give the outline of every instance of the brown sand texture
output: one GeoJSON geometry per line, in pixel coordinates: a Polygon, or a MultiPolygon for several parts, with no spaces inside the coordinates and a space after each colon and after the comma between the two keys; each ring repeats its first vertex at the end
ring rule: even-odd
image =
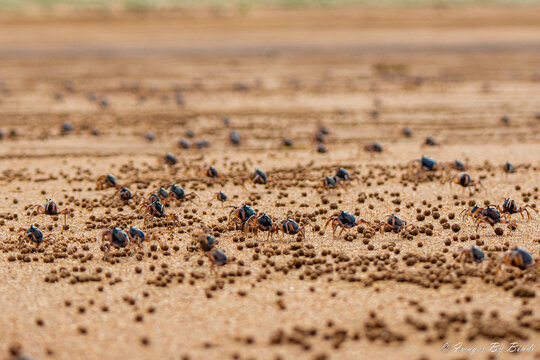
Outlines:
{"type": "Polygon", "coordinates": [[[0,21],[0,143],[2,208],[0,212],[0,358],[67,359],[540,359],[540,274],[534,266],[524,269],[497,261],[518,245],[540,263],[539,189],[540,145],[540,8],[534,5],[489,7],[369,8],[358,7],[278,10],[256,9],[246,12],[178,11],[150,13],[66,13],[43,15],[3,15],[0,21]],[[242,231],[229,219],[230,212],[245,203],[277,224],[288,218],[305,227],[305,236],[242,231]],[[474,219],[459,214],[472,206],[500,205],[509,197],[530,213],[505,214],[492,226],[485,221],[477,231],[474,219]],[[143,205],[150,194],[174,184],[198,195],[191,200],[165,203],[164,214],[178,219],[153,217],[143,205]],[[150,237],[142,246],[113,247],[105,260],[102,232],[116,226],[126,231],[135,225],[150,237]],[[366,221],[333,237],[331,225],[324,231],[325,222],[342,211],[366,221]],[[211,234],[230,263],[213,268],[198,239],[211,234]],[[461,160],[479,189],[446,182],[461,171],[452,168],[453,160],[461,160]],[[63,215],[31,214],[49,198],[68,213],[66,227],[63,215]],[[391,212],[411,225],[399,232],[378,230],[391,212]],[[333,188],[322,185],[325,176],[334,177],[338,168],[345,168],[352,178],[333,188]],[[461,262],[460,254],[475,245],[486,254],[483,263],[461,262]],[[417,171],[414,161],[425,154],[439,162],[434,171],[417,171]],[[50,241],[40,244],[20,238],[34,224],[50,241]],[[119,187],[98,187],[98,177],[113,174],[119,187]],[[266,172],[267,184],[256,184],[249,178],[256,168],[266,172]],[[134,198],[124,202],[117,193],[121,186],[130,189],[134,198]],[[171,152],[179,161],[171,166],[162,159],[171,152]],[[206,176],[209,165],[219,171],[217,179],[206,176]],[[214,198],[220,190],[229,197],[225,204],[214,198]],[[231,131],[238,132],[240,145],[231,144],[231,131]],[[382,146],[383,152],[368,151],[375,141],[382,146]],[[513,163],[516,172],[505,173],[504,163],[513,163]],[[186,150],[177,144],[182,138],[191,145],[186,150]],[[513,342],[520,344],[519,353],[509,351],[513,342]],[[429,135],[437,142],[433,147],[424,143],[429,135]],[[72,131],[62,131],[63,122],[72,125],[72,131]],[[155,135],[153,142],[144,138],[147,131],[155,135]],[[500,355],[490,347],[500,342],[500,355]]]}

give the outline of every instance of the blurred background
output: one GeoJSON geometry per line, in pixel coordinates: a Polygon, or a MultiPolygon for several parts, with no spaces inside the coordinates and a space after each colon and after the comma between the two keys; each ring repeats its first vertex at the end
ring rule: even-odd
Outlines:
{"type": "Polygon", "coordinates": [[[535,0],[487,0],[481,1],[445,0],[217,0],[0,0],[0,49],[1,53],[46,51],[51,52],[112,52],[137,51],[156,52],[173,51],[193,53],[200,52],[216,52],[305,51],[316,50],[362,52],[386,51],[435,50],[500,49],[539,48],[540,2],[535,0]]]}
{"type": "MultiPolygon", "coordinates": [[[[373,118],[374,114],[391,130],[406,120],[410,124],[444,116],[444,125],[474,120],[479,126],[448,141],[465,141],[469,136],[474,139],[492,119],[508,114],[513,118],[528,119],[539,110],[530,99],[540,80],[540,1],[526,0],[469,1],[461,0],[197,0],[0,0],[0,112],[3,116],[2,126],[25,126],[32,116],[56,125],[64,118],[76,123],[101,122],[103,132],[111,121],[130,122],[130,131],[137,134],[147,130],[132,115],[162,125],[164,134],[170,117],[162,115],[163,110],[173,111],[184,122],[199,117],[234,116],[245,123],[269,116],[274,124],[303,116],[319,123],[328,118],[327,114],[339,113],[350,122],[373,118]],[[451,88],[456,99],[447,97],[451,88]]],[[[364,124],[363,140],[374,140],[379,130],[375,126],[370,134],[364,124]]],[[[536,136],[532,132],[513,128],[521,136],[536,136]]],[[[386,135],[399,138],[399,131],[386,135]]]]}

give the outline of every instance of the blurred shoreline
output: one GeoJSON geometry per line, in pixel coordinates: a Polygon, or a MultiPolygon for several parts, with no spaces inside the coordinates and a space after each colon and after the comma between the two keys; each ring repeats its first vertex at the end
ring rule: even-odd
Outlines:
{"type": "Polygon", "coordinates": [[[540,5],[510,7],[498,4],[487,7],[419,7],[404,9],[388,7],[375,9],[354,5],[329,8],[254,10],[240,14],[236,11],[226,11],[219,14],[201,10],[138,13],[120,12],[105,15],[93,12],[40,15],[0,15],[0,56],[33,56],[37,54],[74,56],[79,55],[193,55],[266,54],[270,56],[274,53],[323,53],[338,52],[344,54],[399,53],[426,51],[433,52],[540,52],[540,5]]]}

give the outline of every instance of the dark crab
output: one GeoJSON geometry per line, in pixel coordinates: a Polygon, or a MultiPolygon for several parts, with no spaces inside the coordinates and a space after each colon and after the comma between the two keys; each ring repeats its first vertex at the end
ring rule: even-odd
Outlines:
{"type": "Polygon", "coordinates": [[[506,162],[503,166],[503,171],[506,173],[515,173],[516,171],[516,169],[513,164],[509,163],[511,162],[506,162]]]}
{"type": "Polygon", "coordinates": [[[324,134],[324,135],[328,135],[329,134],[329,130],[326,126],[322,125],[319,125],[318,130],[318,132],[324,134]]]}
{"type": "Polygon", "coordinates": [[[388,230],[397,232],[398,234],[407,229],[407,228],[416,229],[416,226],[412,224],[408,224],[405,220],[400,219],[397,215],[393,214],[386,215],[386,216],[384,221],[376,221],[377,226],[378,226],[381,233],[388,230]]]}
{"type": "Polygon", "coordinates": [[[219,250],[215,250],[213,251],[207,252],[206,255],[208,258],[211,264],[211,272],[215,274],[215,267],[218,266],[224,266],[232,262],[223,251],[219,250]]]}
{"type": "Polygon", "coordinates": [[[522,270],[526,270],[535,266],[532,256],[524,249],[516,247],[514,249],[503,254],[499,260],[500,265],[504,264],[516,267],[522,270]]]}
{"type": "Polygon", "coordinates": [[[239,207],[235,206],[225,206],[228,207],[233,208],[229,214],[229,222],[231,222],[235,224],[235,225],[239,225],[243,227],[245,222],[250,218],[255,215],[255,212],[250,206],[243,204],[239,207]]]}
{"type": "Polygon", "coordinates": [[[515,222],[502,219],[500,212],[498,211],[496,207],[489,205],[481,212],[477,215],[476,220],[477,225],[476,230],[477,232],[479,228],[483,223],[489,224],[493,229],[495,225],[499,223],[504,224],[508,224],[508,227],[512,230],[518,227],[515,222]]]}
{"type": "Polygon", "coordinates": [[[145,202],[139,206],[139,210],[144,209],[145,219],[145,224],[148,219],[153,217],[158,218],[168,218],[173,219],[174,222],[178,223],[178,219],[177,215],[166,215],[164,212],[164,205],[159,201],[155,201],[151,202],[145,202]]]}
{"type": "Polygon", "coordinates": [[[128,188],[124,187],[123,187],[117,191],[114,195],[118,195],[121,200],[126,201],[130,200],[133,198],[133,194],[132,193],[128,188]]]}
{"type": "Polygon", "coordinates": [[[500,213],[506,216],[519,213],[522,217],[523,219],[525,218],[523,214],[524,211],[527,215],[528,221],[531,217],[530,212],[527,210],[530,209],[538,213],[538,210],[528,204],[519,208],[516,204],[515,201],[509,198],[505,198],[503,203],[502,206],[496,205],[498,206],[496,206],[500,213]]]}
{"type": "Polygon", "coordinates": [[[228,201],[228,199],[227,195],[223,192],[219,191],[221,192],[216,192],[212,198],[209,200],[215,199],[222,203],[222,207],[224,203],[228,201]]]}
{"type": "Polygon", "coordinates": [[[324,133],[319,132],[315,134],[315,141],[319,143],[319,145],[321,145],[326,141],[326,137],[324,133]]]}
{"type": "Polygon", "coordinates": [[[287,147],[292,147],[294,143],[292,139],[287,138],[283,138],[281,142],[282,146],[287,147]]]}
{"type": "Polygon", "coordinates": [[[443,167],[434,159],[423,155],[420,159],[416,159],[411,162],[411,167],[416,170],[416,174],[418,174],[423,171],[435,171],[440,169],[443,167]]]}
{"type": "Polygon", "coordinates": [[[325,145],[321,143],[317,145],[316,151],[320,153],[326,153],[328,151],[325,145]]]}
{"type": "Polygon", "coordinates": [[[105,254],[105,259],[107,261],[111,246],[117,248],[117,249],[122,248],[126,248],[132,243],[132,239],[130,235],[118,227],[115,227],[111,229],[106,229],[102,231],[102,237],[101,235],[103,246],[103,250],[105,254]]]}
{"type": "Polygon", "coordinates": [[[207,140],[203,139],[194,142],[194,146],[198,149],[206,148],[210,146],[210,142],[207,140]]]}
{"type": "Polygon", "coordinates": [[[471,195],[478,191],[483,186],[478,182],[473,181],[470,175],[466,172],[460,172],[460,173],[451,177],[448,181],[450,185],[453,183],[461,186],[464,188],[468,188],[470,189],[470,193],[471,195]]]}
{"type": "Polygon", "coordinates": [[[486,209],[484,208],[482,208],[476,205],[475,205],[470,208],[466,208],[461,211],[460,215],[462,215],[462,221],[464,221],[466,217],[470,217],[476,220],[481,213],[486,209]]]}
{"type": "Polygon", "coordinates": [[[180,139],[177,144],[179,148],[188,149],[190,148],[190,142],[185,139],[180,139]]]}
{"type": "Polygon", "coordinates": [[[244,224],[244,232],[252,231],[257,236],[258,231],[264,231],[268,232],[268,238],[270,237],[273,227],[273,223],[270,217],[263,213],[259,216],[253,214],[244,224]]]}
{"type": "Polygon", "coordinates": [[[54,201],[50,199],[46,199],[46,201],[44,205],[38,205],[32,206],[36,208],[35,209],[32,213],[32,217],[33,216],[41,214],[45,214],[51,216],[61,215],[60,214],[64,215],[64,225],[67,225],[67,215],[70,211],[67,209],[59,210],[58,206],[57,205],[54,201]]]}
{"type": "Polygon", "coordinates": [[[136,244],[140,245],[145,241],[149,241],[153,239],[153,236],[149,235],[145,233],[137,227],[131,226],[129,230],[128,234],[132,242],[136,244]]]}
{"type": "Polygon", "coordinates": [[[206,232],[205,232],[200,235],[199,236],[199,245],[202,251],[206,253],[210,252],[218,242],[215,239],[210,233],[206,232]]]}
{"type": "Polygon", "coordinates": [[[194,192],[188,193],[186,194],[183,188],[176,184],[172,184],[169,190],[169,194],[171,198],[178,201],[182,201],[186,200],[191,201],[196,197],[198,197],[198,195],[194,192]]]}
{"type": "Polygon", "coordinates": [[[408,127],[404,127],[402,130],[402,132],[403,136],[408,137],[406,138],[412,137],[412,130],[409,128],[408,127]]]}
{"type": "Polygon", "coordinates": [[[151,193],[148,197],[148,198],[147,202],[150,203],[157,202],[161,202],[161,200],[159,196],[155,193],[151,193]]]}
{"type": "Polygon", "coordinates": [[[341,181],[350,181],[351,179],[351,177],[348,171],[343,168],[339,168],[336,172],[335,178],[340,180],[341,181]]]}
{"type": "Polygon", "coordinates": [[[103,175],[98,178],[97,181],[97,189],[100,190],[111,187],[115,187],[117,186],[117,182],[116,178],[112,175],[110,174],[106,174],[108,175],[103,175]]]}
{"type": "Polygon", "coordinates": [[[479,248],[473,245],[471,248],[462,250],[460,254],[460,259],[462,263],[462,264],[466,261],[477,263],[480,263],[485,260],[485,256],[483,251],[479,248]]]}
{"type": "Polygon", "coordinates": [[[372,152],[381,153],[383,150],[383,148],[381,144],[377,142],[373,142],[373,143],[366,144],[364,147],[364,150],[368,152],[372,152]]]}
{"type": "Polygon", "coordinates": [[[461,171],[465,171],[467,167],[465,163],[459,160],[454,160],[454,161],[450,163],[450,167],[454,169],[454,170],[461,171]]]}
{"type": "Polygon", "coordinates": [[[169,201],[169,197],[170,197],[169,193],[165,188],[161,187],[160,188],[156,194],[159,198],[162,203],[166,203],[169,201]]]}
{"type": "Polygon", "coordinates": [[[172,153],[168,153],[164,156],[163,160],[165,163],[172,166],[177,164],[178,160],[172,153]]]}
{"type": "Polygon", "coordinates": [[[426,138],[424,144],[428,146],[434,146],[438,145],[438,144],[434,138],[430,136],[429,136],[427,137],[426,138]]]}
{"type": "Polygon", "coordinates": [[[209,166],[205,172],[207,177],[213,178],[217,178],[219,177],[219,173],[217,169],[213,166],[209,166]]]}
{"type": "Polygon", "coordinates": [[[266,184],[267,182],[267,176],[262,170],[258,169],[256,169],[252,175],[250,177],[254,184],[266,184]]]}
{"type": "Polygon", "coordinates": [[[64,122],[63,124],[62,122],[61,132],[64,136],[65,135],[72,132],[73,131],[73,127],[70,123],[64,122]]]}
{"type": "Polygon", "coordinates": [[[322,184],[323,187],[330,188],[334,188],[338,185],[340,184],[340,180],[338,179],[340,178],[327,176],[321,180],[322,184]]]}
{"type": "Polygon", "coordinates": [[[284,234],[293,235],[300,234],[303,239],[305,239],[305,226],[301,226],[293,220],[291,219],[285,219],[278,222],[275,222],[273,231],[277,233],[277,232],[281,232],[283,237],[284,234]]]}
{"type": "Polygon", "coordinates": [[[241,141],[240,136],[238,132],[234,130],[231,130],[229,136],[229,138],[232,144],[235,145],[240,145],[241,141]]]}
{"type": "Polygon", "coordinates": [[[31,241],[39,245],[45,242],[47,242],[53,239],[52,235],[50,235],[44,236],[40,229],[37,227],[33,225],[32,225],[26,230],[22,229],[21,231],[25,233],[19,237],[19,244],[21,245],[27,240],[31,241]]]}
{"type": "Polygon", "coordinates": [[[145,139],[151,142],[155,140],[155,136],[154,133],[150,132],[146,132],[148,133],[145,133],[145,139]]]}
{"type": "Polygon", "coordinates": [[[362,219],[356,220],[355,216],[342,210],[339,214],[332,216],[328,218],[325,224],[324,231],[326,231],[327,226],[331,223],[332,228],[333,232],[333,237],[335,240],[335,233],[337,228],[340,227],[342,228],[338,235],[338,239],[346,228],[347,232],[352,228],[360,224],[361,223],[366,224],[370,223],[362,219]]]}

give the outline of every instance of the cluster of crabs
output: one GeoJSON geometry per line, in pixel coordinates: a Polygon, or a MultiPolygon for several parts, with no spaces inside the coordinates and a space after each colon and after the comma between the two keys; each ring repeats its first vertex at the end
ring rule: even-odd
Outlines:
{"type": "MultiPolygon", "coordinates": [[[[232,209],[229,214],[229,225],[234,229],[253,233],[256,238],[259,232],[267,232],[267,241],[276,234],[298,236],[305,240],[306,235],[304,226],[289,218],[275,221],[265,213],[257,214],[249,205],[243,204],[239,206],[225,206],[232,209]]],[[[529,205],[520,207],[511,198],[506,198],[501,205],[489,205],[483,208],[476,205],[461,212],[463,221],[467,216],[474,220],[477,232],[481,225],[488,224],[493,228],[497,224],[507,224],[512,231],[517,228],[516,222],[508,220],[508,216],[519,213],[524,219],[524,214],[531,218],[530,210],[538,213],[537,209],[529,205]]],[[[165,204],[170,204],[175,202],[192,201],[199,196],[195,192],[187,193],[178,184],[171,184],[168,191],[163,186],[143,199],[137,209],[143,212],[145,226],[150,218],[172,219],[174,223],[179,224],[177,215],[165,213],[165,204]]],[[[333,238],[336,239],[336,231],[340,228],[338,239],[344,231],[348,231],[360,224],[364,224],[382,232],[390,230],[399,234],[408,230],[414,233],[417,227],[393,214],[386,215],[383,220],[376,220],[371,223],[363,219],[358,219],[347,211],[341,211],[327,218],[323,233],[330,224],[333,231],[333,238]]],[[[119,249],[134,245],[140,247],[146,242],[155,238],[135,226],[131,226],[127,232],[117,227],[103,230],[101,236],[105,257],[107,261],[111,247],[119,249]]],[[[473,181],[468,173],[464,172],[466,167],[461,161],[455,161],[449,164],[442,164],[429,157],[424,156],[411,162],[411,167],[417,175],[424,171],[432,171],[451,168],[462,172],[443,181],[461,185],[465,188],[472,188],[476,191],[482,185],[473,181]]],[[[231,262],[223,251],[213,248],[217,243],[207,227],[199,237],[200,249],[209,258],[213,272],[215,265],[224,265],[231,262]]],[[[119,185],[114,175],[108,174],[97,178],[97,189],[115,188],[119,189],[111,196],[127,202],[138,198],[127,187],[119,185]]],[[[532,257],[523,249],[516,248],[503,256],[501,262],[522,268],[533,266],[532,257]]],[[[33,205],[32,216],[42,214],[53,216],[63,215],[66,226],[69,209],[60,210],[54,201],[47,199],[44,205],[33,205]]],[[[338,168],[334,176],[325,176],[321,182],[323,187],[330,188],[350,182],[353,178],[345,168],[338,168]]],[[[39,244],[52,240],[52,235],[44,236],[40,229],[33,225],[19,237],[21,245],[26,240],[39,244]]],[[[474,246],[462,252],[461,257],[477,263],[483,261],[484,255],[480,249],[474,246]]],[[[268,180],[267,176],[261,169],[256,169],[249,177],[254,184],[266,184],[268,180]]],[[[205,175],[211,178],[220,177],[219,172],[211,166],[204,171],[205,175]]],[[[223,204],[229,200],[224,192],[216,192],[213,198],[223,204]]],[[[167,154],[162,161],[171,164],[176,163],[176,158],[171,154],[167,154]]],[[[505,166],[505,172],[514,167],[508,162],[505,166]]]]}

